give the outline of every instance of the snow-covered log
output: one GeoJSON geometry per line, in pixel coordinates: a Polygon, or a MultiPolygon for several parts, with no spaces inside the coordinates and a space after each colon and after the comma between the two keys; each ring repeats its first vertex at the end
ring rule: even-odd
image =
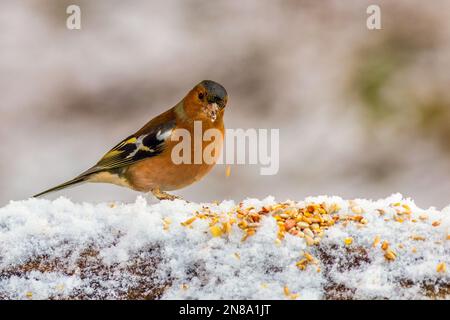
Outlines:
{"type": "Polygon", "coordinates": [[[179,200],[150,204],[140,195],[134,203],[75,203],[63,197],[52,201],[40,199],[13,202],[0,209],[0,299],[11,299],[279,299],[436,299],[450,297],[450,277],[447,269],[450,263],[450,207],[440,211],[433,208],[420,210],[411,200],[396,194],[384,199],[373,201],[360,199],[350,200],[327,196],[311,197],[301,201],[276,202],[271,196],[263,200],[248,199],[238,203],[231,201],[201,204],[189,203],[179,200]]]}

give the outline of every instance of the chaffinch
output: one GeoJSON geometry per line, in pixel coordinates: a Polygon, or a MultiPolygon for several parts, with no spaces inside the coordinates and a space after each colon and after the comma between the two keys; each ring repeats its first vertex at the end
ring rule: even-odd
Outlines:
{"type": "MultiPolygon", "coordinates": [[[[208,173],[215,164],[223,144],[224,130],[223,116],[228,97],[225,88],[214,81],[204,80],[197,85],[177,104],[172,108],[154,118],[139,130],[123,140],[103,156],[97,164],[73,179],[34,196],[36,197],[84,182],[95,182],[110,183],[126,187],[142,192],[151,192],[159,199],[173,199],[178,197],[164,192],[182,188],[196,182],[208,173]],[[212,142],[202,138],[202,149],[213,142],[216,149],[211,153],[212,161],[205,161],[202,156],[201,162],[181,163],[174,162],[172,151],[179,142],[172,138],[177,129],[183,129],[193,137],[194,133],[195,122],[201,124],[202,136],[209,129],[217,129],[220,134],[212,142]]],[[[196,151],[191,145],[190,159],[194,159],[196,151]]]]}

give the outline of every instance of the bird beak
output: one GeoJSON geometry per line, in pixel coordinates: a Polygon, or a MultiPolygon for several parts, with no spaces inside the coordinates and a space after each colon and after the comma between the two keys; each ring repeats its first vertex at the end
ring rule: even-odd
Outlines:
{"type": "Polygon", "coordinates": [[[206,110],[213,123],[216,120],[219,109],[219,105],[218,107],[217,103],[212,103],[208,104],[206,110]]]}

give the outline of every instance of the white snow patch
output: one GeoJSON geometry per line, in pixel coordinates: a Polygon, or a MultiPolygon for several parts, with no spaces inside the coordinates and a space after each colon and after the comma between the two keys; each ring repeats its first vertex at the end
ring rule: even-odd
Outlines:
{"type": "MultiPolygon", "coordinates": [[[[195,204],[178,200],[149,205],[144,197],[139,196],[134,203],[75,203],[63,197],[53,201],[38,199],[11,202],[0,210],[0,297],[12,299],[39,299],[73,297],[79,295],[88,298],[124,298],[121,294],[150,281],[157,286],[166,287],[160,298],[167,299],[285,299],[284,286],[288,287],[290,292],[299,294],[299,299],[322,299],[335,284],[343,285],[356,298],[394,298],[398,299],[427,298],[419,285],[444,283],[448,287],[450,280],[449,273],[437,273],[437,264],[443,262],[450,268],[450,206],[440,212],[433,208],[425,210],[418,208],[411,199],[405,199],[398,193],[387,198],[374,201],[361,199],[350,202],[334,196],[310,197],[295,204],[300,207],[312,202],[340,205],[339,215],[352,214],[351,206],[359,206],[368,222],[366,227],[339,223],[326,230],[320,246],[307,247],[304,239],[287,234],[281,243],[276,243],[278,227],[276,221],[269,215],[263,218],[256,234],[242,242],[243,231],[233,224],[231,234],[215,238],[210,233],[208,220],[196,219],[189,228],[180,224],[208,206],[212,212],[225,214],[236,209],[237,204],[232,201],[224,201],[219,204],[195,204]],[[295,265],[305,250],[320,260],[324,252],[335,261],[320,261],[321,272],[312,266],[300,271],[295,265]],[[411,209],[411,221],[398,222],[389,221],[395,212],[394,203],[407,204],[411,209]],[[386,260],[382,249],[371,247],[376,236],[389,243],[398,255],[392,262],[386,260]],[[64,267],[23,268],[25,264],[39,260],[63,262],[64,267]],[[87,261],[100,263],[107,271],[80,266],[79,259],[87,256],[87,261]],[[348,250],[363,248],[365,254],[354,260],[348,250]],[[353,237],[353,242],[349,247],[343,243],[346,237],[353,237]],[[422,235],[426,241],[412,240],[411,235],[422,235]],[[136,261],[154,261],[145,266],[136,261]],[[92,257],[85,254],[88,249],[94,250],[92,257]],[[436,227],[431,224],[436,221],[441,222],[436,227]],[[164,222],[170,221],[168,229],[164,222]]],[[[253,206],[258,210],[276,202],[272,196],[262,200],[250,199],[243,200],[243,208],[253,206]]]]}

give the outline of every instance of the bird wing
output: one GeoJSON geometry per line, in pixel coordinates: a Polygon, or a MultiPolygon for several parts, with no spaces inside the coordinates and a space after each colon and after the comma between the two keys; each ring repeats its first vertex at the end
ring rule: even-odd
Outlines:
{"type": "Polygon", "coordinates": [[[141,130],[123,140],[103,156],[97,164],[79,176],[85,176],[97,172],[128,166],[141,160],[155,156],[161,153],[165,148],[167,139],[169,138],[176,125],[175,120],[170,120],[150,127],[143,132],[141,130]]]}

